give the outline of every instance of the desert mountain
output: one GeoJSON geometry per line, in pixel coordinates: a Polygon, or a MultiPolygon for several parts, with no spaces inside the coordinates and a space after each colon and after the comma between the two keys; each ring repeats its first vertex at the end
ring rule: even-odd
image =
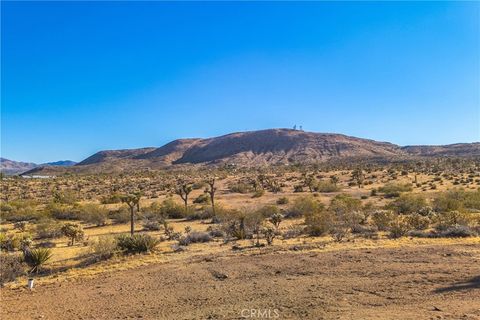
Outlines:
{"type": "Polygon", "coordinates": [[[142,163],[151,162],[164,165],[187,164],[204,164],[233,163],[241,165],[259,165],[301,162],[310,162],[327,160],[333,157],[391,157],[405,154],[399,146],[389,143],[351,137],[339,134],[330,134],[306,132],[298,130],[282,129],[271,129],[267,130],[235,133],[207,139],[183,139],[175,140],[159,148],[149,148],[111,151],[102,151],[97,153],[77,164],[77,166],[97,164],[103,164],[107,162],[118,163],[119,160],[126,160],[130,162],[143,159],[142,163]]]}
{"type": "MultiPolygon", "coordinates": [[[[234,164],[242,166],[258,166],[275,164],[302,163],[320,162],[335,159],[380,159],[385,160],[403,158],[445,156],[480,156],[480,143],[446,145],[442,146],[410,146],[402,147],[391,143],[359,138],[340,134],[305,132],[300,130],[282,129],[269,129],[256,131],[234,133],[206,139],[183,139],[175,140],[159,148],[152,147],[136,149],[100,151],[68,169],[73,172],[90,173],[121,171],[127,169],[138,169],[161,168],[180,165],[205,164],[234,164]]],[[[62,174],[67,169],[59,167],[37,167],[27,173],[41,173],[62,174]]]]}
{"type": "Polygon", "coordinates": [[[34,163],[23,162],[15,161],[4,158],[0,158],[0,171],[6,174],[13,174],[30,170],[38,166],[34,163]]]}
{"type": "Polygon", "coordinates": [[[40,164],[26,162],[22,162],[10,160],[5,158],[0,158],[0,172],[7,174],[15,174],[20,173],[34,169],[39,167],[62,166],[60,167],[72,166],[76,164],[76,162],[68,160],[63,160],[59,161],[40,164]]]}
{"type": "Polygon", "coordinates": [[[480,155],[480,143],[462,143],[446,145],[432,146],[427,145],[413,146],[406,146],[401,149],[412,155],[433,157],[436,156],[462,156],[460,157],[469,156],[476,156],[480,155]]]}

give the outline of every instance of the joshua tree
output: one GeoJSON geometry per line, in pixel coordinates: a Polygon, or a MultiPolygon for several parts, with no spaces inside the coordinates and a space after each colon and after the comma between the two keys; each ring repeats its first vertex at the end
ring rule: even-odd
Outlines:
{"type": "Polygon", "coordinates": [[[361,188],[363,184],[364,178],[364,174],[362,169],[360,168],[356,168],[352,173],[352,179],[355,180],[359,188],[361,188]]]}
{"type": "Polygon", "coordinates": [[[191,183],[183,182],[179,182],[174,190],[175,194],[179,195],[184,202],[185,208],[185,212],[187,212],[188,208],[188,195],[192,192],[193,188],[193,187],[191,183]]]}
{"type": "Polygon", "coordinates": [[[75,240],[79,240],[83,239],[84,236],[84,232],[81,226],[77,224],[71,223],[67,223],[62,226],[61,231],[66,237],[70,238],[70,244],[68,245],[73,246],[75,241],[75,240]]]}
{"type": "Polygon", "coordinates": [[[304,181],[304,185],[309,188],[310,193],[311,192],[314,192],[316,188],[317,182],[314,176],[312,175],[306,175],[304,181]]]}
{"type": "Polygon", "coordinates": [[[214,197],[217,189],[215,186],[215,177],[209,178],[206,182],[208,186],[205,190],[205,192],[209,194],[211,202],[212,207],[212,211],[214,218],[215,216],[215,208],[214,197]]]}
{"type": "Polygon", "coordinates": [[[126,203],[128,206],[130,210],[130,223],[131,225],[130,232],[133,237],[134,231],[134,224],[135,208],[137,209],[137,213],[140,209],[140,204],[141,194],[139,193],[134,193],[136,194],[123,195],[121,198],[122,203],[126,203]]]}
{"type": "Polygon", "coordinates": [[[280,224],[283,220],[283,215],[279,213],[274,213],[274,214],[270,216],[269,221],[274,225],[276,230],[278,230],[280,224]]]}
{"type": "Polygon", "coordinates": [[[330,178],[331,183],[335,185],[336,186],[339,181],[339,179],[336,175],[332,175],[330,178]]]}

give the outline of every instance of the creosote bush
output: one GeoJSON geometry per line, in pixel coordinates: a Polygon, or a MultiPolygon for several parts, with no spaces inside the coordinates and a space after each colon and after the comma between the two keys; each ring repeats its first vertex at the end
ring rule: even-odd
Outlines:
{"type": "Polygon", "coordinates": [[[98,238],[98,240],[93,243],[91,248],[94,256],[96,260],[100,261],[101,260],[106,260],[111,258],[115,256],[119,251],[118,243],[116,238],[112,236],[104,236],[98,238]]]}
{"type": "Polygon", "coordinates": [[[203,243],[208,242],[212,240],[212,236],[208,233],[207,232],[191,231],[185,236],[179,239],[179,244],[184,246],[188,246],[189,244],[196,243],[203,243]]]}
{"type": "Polygon", "coordinates": [[[412,185],[409,183],[402,184],[396,183],[388,183],[378,189],[378,191],[384,193],[385,197],[388,198],[399,197],[402,192],[407,192],[412,191],[412,185]]]}
{"type": "Polygon", "coordinates": [[[154,251],[156,247],[160,242],[160,240],[156,239],[151,236],[147,234],[137,234],[131,235],[124,234],[117,236],[116,240],[119,250],[125,253],[146,253],[154,251]]]}
{"type": "Polygon", "coordinates": [[[0,256],[0,286],[3,286],[4,283],[14,281],[17,277],[25,275],[25,268],[23,263],[23,259],[22,255],[18,254],[5,254],[1,253],[0,256]]]}

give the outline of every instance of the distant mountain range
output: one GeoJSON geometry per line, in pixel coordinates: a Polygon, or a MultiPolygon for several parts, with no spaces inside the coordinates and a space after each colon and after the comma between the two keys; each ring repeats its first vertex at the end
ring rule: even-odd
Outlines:
{"type": "Polygon", "coordinates": [[[161,147],[153,147],[136,149],[100,151],[71,167],[49,166],[36,166],[27,173],[32,174],[49,174],[62,173],[66,171],[84,173],[115,172],[132,169],[161,168],[182,165],[198,165],[233,164],[241,166],[260,166],[276,164],[311,163],[337,159],[401,159],[405,158],[446,156],[459,157],[480,156],[480,143],[468,143],[437,146],[400,146],[387,142],[381,142],[338,134],[309,132],[287,129],[269,129],[256,131],[234,133],[207,139],[183,139],[175,140],[161,147]]]}
{"type": "Polygon", "coordinates": [[[33,169],[38,167],[55,166],[60,166],[64,167],[68,166],[72,166],[76,164],[76,162],[68,160],[63,160],[59,161],[40,164],[31,163],[27,162],[23,162],[15,161],[3,158],[0,158],[0,172],[7,174],[15,174],[25,172],[33,169]]]}

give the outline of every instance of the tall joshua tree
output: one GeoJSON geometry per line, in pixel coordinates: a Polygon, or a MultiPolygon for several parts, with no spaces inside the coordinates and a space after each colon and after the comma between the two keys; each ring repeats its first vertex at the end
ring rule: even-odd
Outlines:
{"type": "Polygon", "coordinates": [[[215,177],[214,177],[207,179],[207,181],[206,182],[208,186],[205,190],[206,193],[209,194],[211,202],[212,207],[212,211],[214,218],[215,216],[215,208],[214,197],[217,189],[215,186],[215,177]]]}
{"type": "Polygon", "coordinates": [[[187,212],[188,208],[188,196],[191,192],[193,190],[193,186],[191,183],[185,182],[178,182],[176,187],[174,191],[176,193],[175,194],[179,195],[184,202],[185,208],[185,212],[187,212]]]}
{"type": "Polygon", "coordinates": [[[134,225],[135,209],[137,209],[137,213],[140,209],[140,205],[141,193],[137,193],[125,195],[124,194],[121,198],[122,203],[126,203],[128,206],[130,210],[130,226],[131,224],[130,232],[133,237],[134,231],[134,225]]]}

